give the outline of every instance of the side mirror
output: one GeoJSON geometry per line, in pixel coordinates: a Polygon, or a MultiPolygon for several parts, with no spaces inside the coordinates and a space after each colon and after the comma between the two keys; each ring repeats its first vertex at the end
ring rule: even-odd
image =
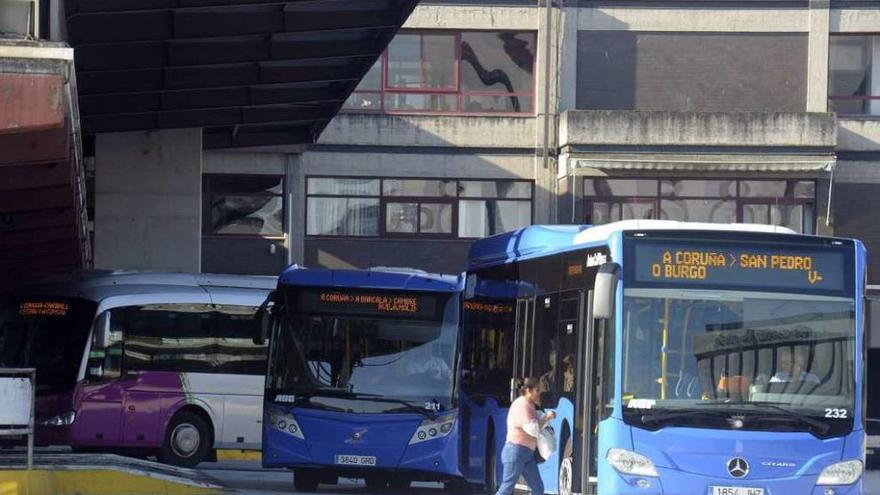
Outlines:
{"type": "Polygon", "coordinates": [[[613,262],[608,262],[601,266],[596,277],[593,295],[593,317],[596,319],[609,319],[613,317],[616,294],[620,270],[620,265],[613,262]]]}
{"type": "Polygon", "coordinates": [[[255,345],[264,345],[268,339],[272,316],[271,311],[269,306],[274,302],[275,291],[272,291],[256,312],[254,320],[253,332],[253,341],[255,345]]]}
{"type": "Polygon", "coordinates": [[[94,341],[96,349],[106,349],[110,344],[110,311],[105,311],[98,316],[95,325],[95,337],[94,341]]]}

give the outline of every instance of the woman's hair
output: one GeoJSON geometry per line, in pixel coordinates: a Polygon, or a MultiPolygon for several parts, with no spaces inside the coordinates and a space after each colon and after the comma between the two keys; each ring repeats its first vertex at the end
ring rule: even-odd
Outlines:
{"type": "Polygon", "coordinates": [[[520,395],[525,394],[527,390],[534,389],[538,389],[540,386],[540,382],[539,378],[534,377],[530,377],[526,378],[521,377],[516,379],[516,384],[520,395]]]}

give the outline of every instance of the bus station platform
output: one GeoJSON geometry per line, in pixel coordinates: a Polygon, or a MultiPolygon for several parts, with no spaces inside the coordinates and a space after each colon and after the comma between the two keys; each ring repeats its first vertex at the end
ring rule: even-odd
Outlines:
{"type": "Polygon", "coordinates": [[[149,461],[108,454],[78,454],[58,452],[34,453],[32,470],[26,470],[26,454],[22,451],[0,452],[0,495],[153,495],[205,495],[221,493],[223,488],[196,470],[180,468],[149,461]]]}

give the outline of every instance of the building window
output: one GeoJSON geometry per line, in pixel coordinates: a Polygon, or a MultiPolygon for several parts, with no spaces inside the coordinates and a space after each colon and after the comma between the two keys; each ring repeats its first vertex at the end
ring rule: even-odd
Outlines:
{"type": "Polygon", "coordinates": [[[205,175],[203,182],[203,235],[220,236],[238,236],[283,237],[285,232],[284,181],[282,176],[258,175],[205,175]]]}
{"type": "Polygon", "coordinates": [[[832,35],[830,41],[829,70],[829,110],[839,114],[852,115],[880,115],[880,65],[872,63],[874,58],[880,55],[880,36],[860,35],[832,35]]]}
{"type": "Polygon", "coordinates": [[[685,179],[630,179],[616,178],[603,179],[589,178],[584,180],[584,191],[586,223],[598,225],[626,219],[655,219],[720,223],[754,223],[785,226],[802,233],[813,233],[815,220],[815,182],[802,180],[707,180],[685,179]]]}
{"type": "Polygon", "coordinates": [[[459,32],[438,31],[434,32],[404,32],[397,35],[377,62],[369,71],[345,104],[344,109],[352,111],[383,111],[395,113],[514,113],[529,114],[533,112],[536,33],[530,32],[491,32],[475,31],[459,32]]]}
{"type": "Polygon", "coordinates": [[[532,183],[527,181],[380,178],[344,178],[310,177],[307,181],[307,236],[381,237],[478,238],[530,225],[532,218],[532,183]]]}

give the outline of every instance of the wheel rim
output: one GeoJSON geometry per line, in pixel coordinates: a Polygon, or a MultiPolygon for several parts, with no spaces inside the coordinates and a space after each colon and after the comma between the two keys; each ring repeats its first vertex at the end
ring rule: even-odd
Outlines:
{"type": "Polygon", "coordinates": [[[186,423],[175,426],[171,434],[171,449],[176,455],[182,458],[188,458],[194,456],[200,445],[200,434],[198,428],[191,424],[186,423]]]}
{"type": "Polygon", "coordinates": [[[559,484],[558,491],[559,495],[572,495],[572,477],[573,467],[572,458],[568,457],[563,459],[560,465],[558,484],[559,484]]]}

